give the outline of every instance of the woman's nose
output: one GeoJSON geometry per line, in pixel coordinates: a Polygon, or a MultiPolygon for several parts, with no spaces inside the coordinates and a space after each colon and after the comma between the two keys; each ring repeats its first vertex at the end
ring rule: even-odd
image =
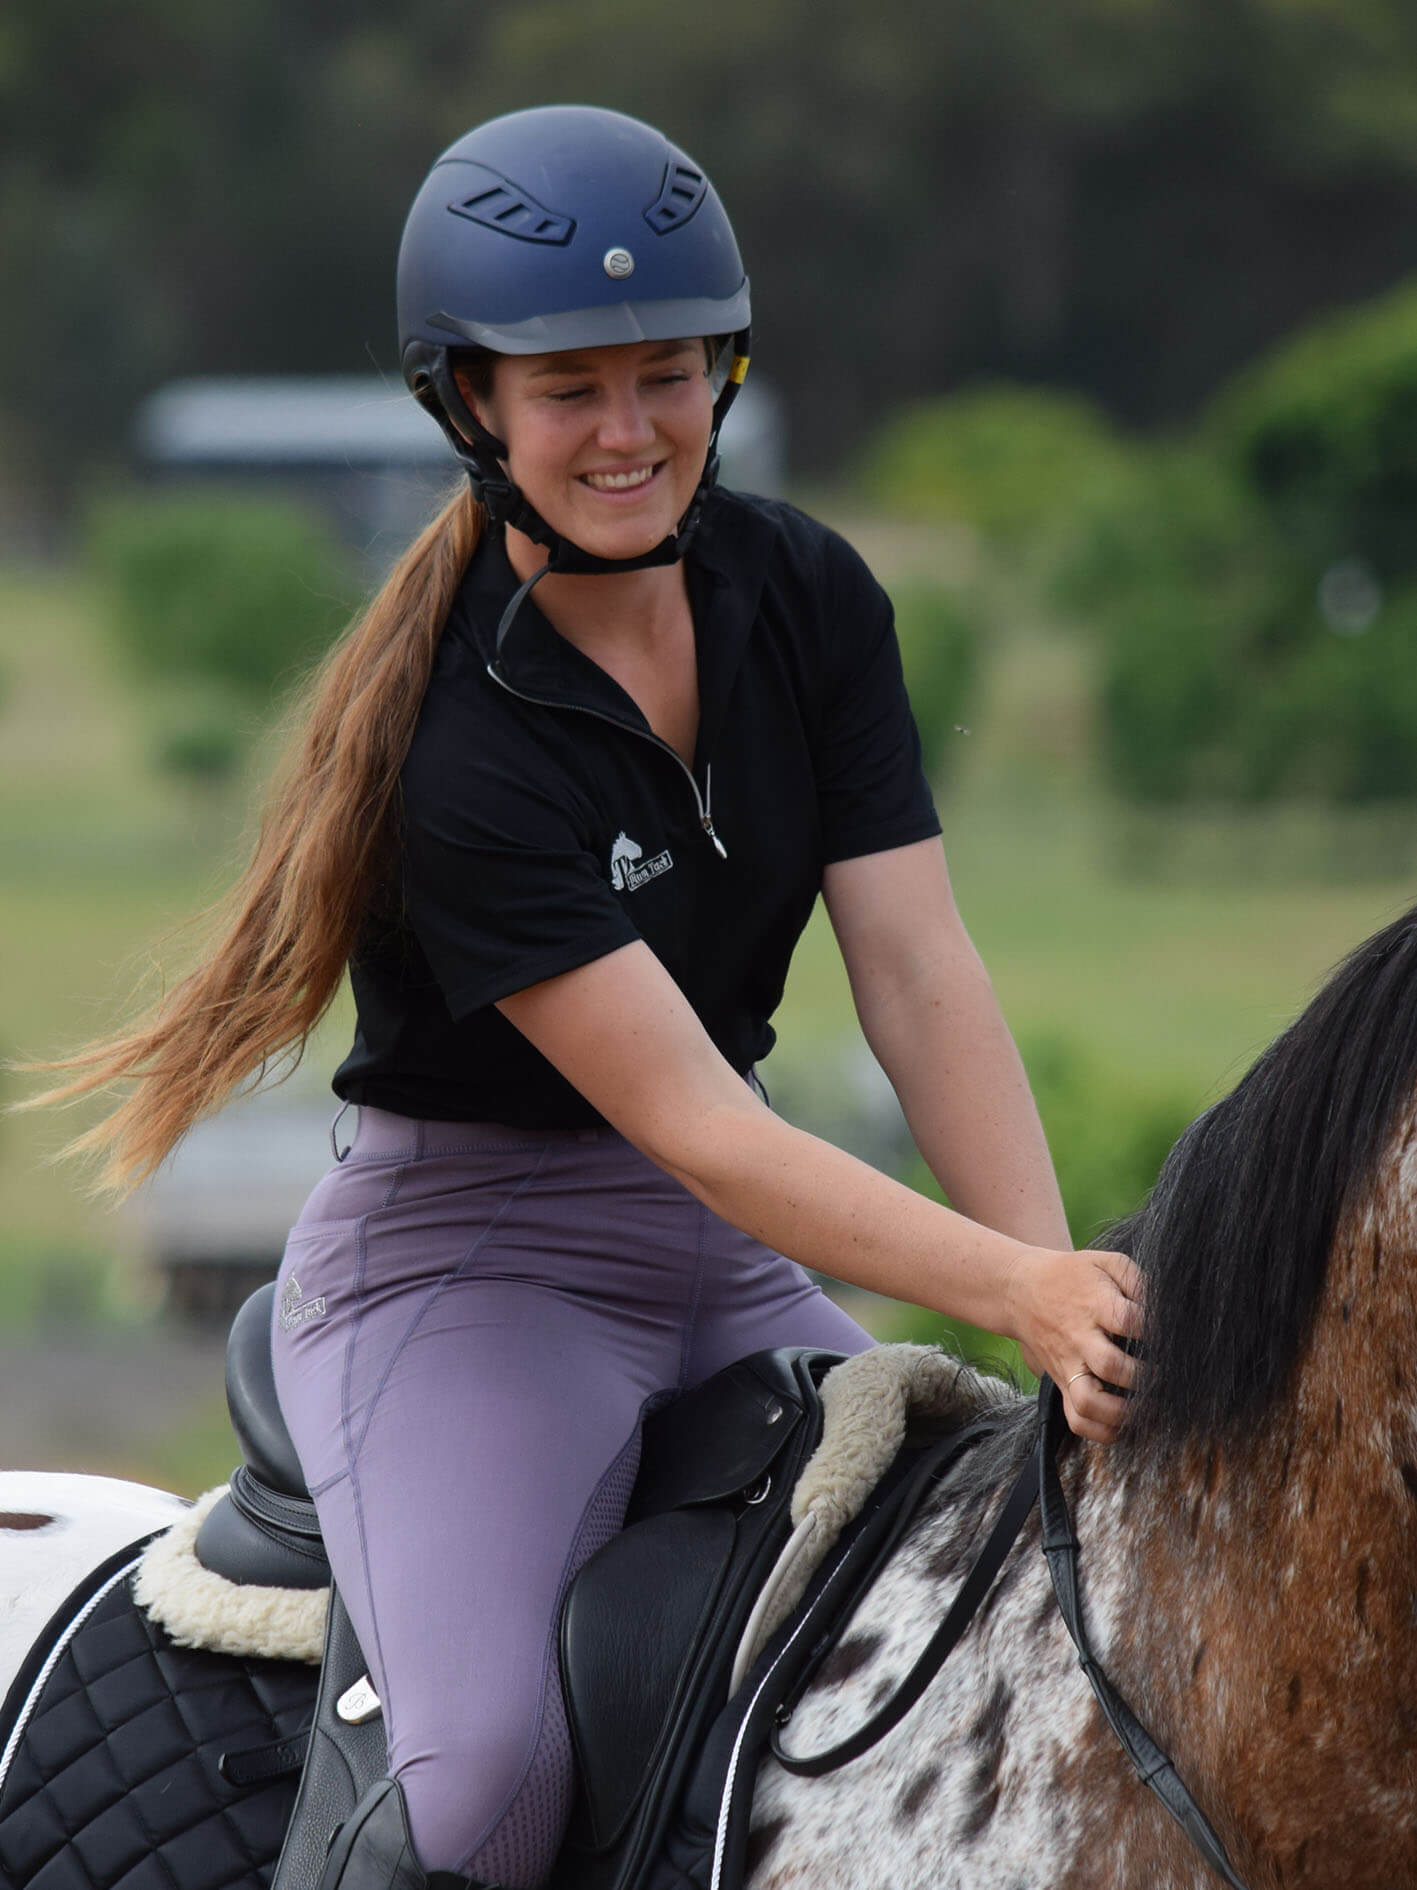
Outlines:
{"type": "Polygon", "coordinates": [[[610,390],[599,417],[598,437],[603,446],[620,451],[629,451],[651,442],[654,437],[654,427],[643,397],[637,388],[610,390]]]}

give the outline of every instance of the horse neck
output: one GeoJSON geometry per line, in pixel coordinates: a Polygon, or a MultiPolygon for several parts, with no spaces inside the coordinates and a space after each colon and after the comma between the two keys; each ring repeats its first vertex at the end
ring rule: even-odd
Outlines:
{"type": "Polygon", "coordinates": [[[1410,1273],[1417,1242],[1412,1205],[1417,1149],[1405,1134],[1382,1167],[1382,1185],[1344,1218],[1306,1348],[1279,1408],[1250,1434],[1221,1443],[1191,1441],[1176,1451],[1089,1451],[1075,1473],[1080,1535],[1127,1573],[1096,1585],[1108,1645],[1103,1658],[1187,1778],[1246,1853],[1282,1864],[1284,1885],[1380,1885],[1417,1880],[1417,1365],[1417,1299],[1410,1273]]]}

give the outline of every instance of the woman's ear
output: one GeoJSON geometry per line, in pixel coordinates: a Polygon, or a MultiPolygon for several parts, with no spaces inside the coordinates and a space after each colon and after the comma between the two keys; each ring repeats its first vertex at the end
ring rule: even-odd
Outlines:
{"type": "Polygon", "coordinates": [[[453,378],[463,400],[478,423],[484,427],[488,425],[483,406],[481,393],[474,383],[474,377],[465,366],[453,364],[453,378]]]}

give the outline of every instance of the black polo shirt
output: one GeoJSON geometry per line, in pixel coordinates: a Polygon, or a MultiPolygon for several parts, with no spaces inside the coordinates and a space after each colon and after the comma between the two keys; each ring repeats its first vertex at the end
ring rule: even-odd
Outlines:
{"type": "Polygon", "coordinates": [[[810,913],[828,863],[901,846],[940,832],[904,688],[889,602],[859,557],[836,535],[785,504],[712,493],[686,567],[696,635],[701,715],[693,770],[655,736],[631,698],[525,601],[490,675],[496,624],[517,583],[499,535],[480,546],[452,606],[402,778],[402,883],[387,912],[369,921],[350,970],[359,1014],[355,1044],[333,1083],[340,1097],[415,1116],[537,1127],[590,1126],[599,1115],[494,1008],[498,999],[642,939],[665,965],[726,1060],[741,1074],[767,1055],[791,954],[810,913]]]}

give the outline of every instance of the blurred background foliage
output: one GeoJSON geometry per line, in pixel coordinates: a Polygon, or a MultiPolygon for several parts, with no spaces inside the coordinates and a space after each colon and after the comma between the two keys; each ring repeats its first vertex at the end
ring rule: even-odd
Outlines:
{"type": "Polygon", "coordinates": [[[1128,482],[1100,505],[1082,505],[1071,545],[1056,567],[1053,597],[1100,638],[1105,739],[1110,776],[1122,793],[1147,801],[1265,801],[1296,794],[1345,804],[1411,798],[1417,785],[1417,291],[1407,286],[1363,308],[1328,316],[1253,365],[1217,394],[1186,432],[1137,450],[1128,482]]]}
{"type": "Polygon", "coordinates": [[[223,783],[235,776],[249,742],[290,684],[305,673],[348,621],[356,597],[349,563],[324,519],[296,504],[212,491],[124,493],[96,504],[88,520],[87,549],[117,647],[148,708],[154,758],[163,769],[199,782],[223,783]]]}
{"type": "MultiPolygon", "coordinates": [[[[94,1034],[195,950],[184,923],[230,879],[289,687],[347,618],[366,580],[322,517],[279,497],[143,486],[129,464],[137,401],[180,375],[381,372],[396,390],[391,277],[403,210],[435,153],[483,116],[552,99],[582,98],[654,119],[708,166],[734,218],[754,287],[755,362],[784,398],[794,496],[851,536],[892,590],[904,659],[960,901],[1021,1043],[1055,1155],[1075,1239],[1090,1240],[1145,1193],[1173,1136],[1291,1016],[1328,964],[1412,897],[1417,830],[1417,11],[1403,0],[880,0],[725,0],[699,32],[670,31],[651,0],[408,0],[396,20],[374,3],[11,1],[0,35],[0,874],[9,922],[0,1054],[54,1052],[94,1034]]],[[[45,1164],[66,1124],[19,1116],[0,1122],[0,1342],[43,1342],[72,1410],[93,1387],[94,1422],[54,1418],[45,1459],[202,1486],[229,1451],[213,1368],[142,1350],[158,1301],[130,1223],[90,1208],[70,1171],[45,1164]],[[63,1344],[89,1329],[171,1399],[144,1434],[104,1430],[113,1401],[87,1352],[64,1379],[63,1344]]],[[[819,914],[799,951],[766,1079],[786,1112],[930,1189],[892,1103],[862,1062],[841,967],[819,914]]],[[[314,1098],[350,1025],[341,1005],[311,1051],[314,1098]]],[[[944,1331],[924,1314],[875,1307],[883,1336],[944,1331]]],[[[957,1343],[1009,1361],[996,1341],[956,1328],[957,1343]]]]}
{"type": "Polygon", "coordinates": [[[239,9],[170,0],[11,0],[0,35],[0,235],[8,289],[0,309],[0,438],[10,474],[30,491],[65,491],[95,453],[118,453],[135,399],[164,378],[204,371],[395,371],[390,279],[403,213],[433,154],[483,116],[552,99],[587,99],[664,122],[709,168],[735,219],[754,282],[758,349],[787,394],[799,474],[838,478],[887,408],[983,377],[1045,382],[1087,393],[1118,421],[1149,427],[1180,421],[1237,368],[1317,309],[1366,298],[1417,265],[1417,12],[1400,0],[1004,0],[879,0],[723,0],[701,31],[669,32],[657,0],[408,0],[395,17],[378,0],[253,0],[239,9]]]}

